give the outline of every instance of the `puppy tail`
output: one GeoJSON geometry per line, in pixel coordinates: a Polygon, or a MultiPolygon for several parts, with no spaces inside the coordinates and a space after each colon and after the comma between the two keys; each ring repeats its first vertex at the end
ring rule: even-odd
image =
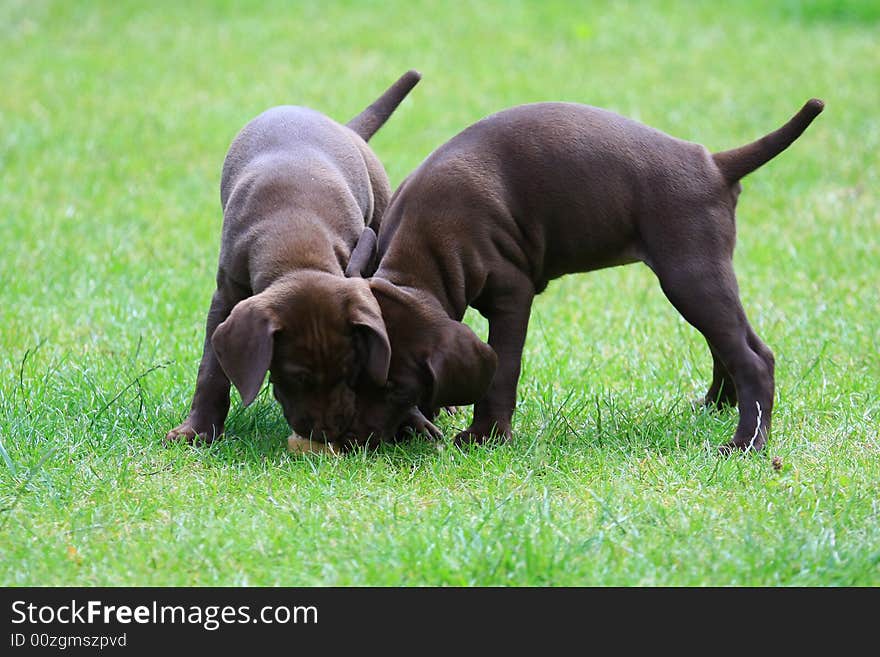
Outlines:
{"type": "Polygon", "coordinates": [[[824,101],[815,98],[807,101],[794,117],[777,130],[749,144],[733,149],[713,154],[712,157],[725,179],[732,184],[763,165],[783,151],[800,136],[817,115],[824,110],[824,101]]]}
{"type": "Polygon", "coordinates": [[[402,76],[383,94],[378,99],[359,114],[348,122],[347,126],[363,139],[367,141],[378,131],[410,91],[418,82],[421,78],[420,73],[414,70],[410,70],[402,76]]]}

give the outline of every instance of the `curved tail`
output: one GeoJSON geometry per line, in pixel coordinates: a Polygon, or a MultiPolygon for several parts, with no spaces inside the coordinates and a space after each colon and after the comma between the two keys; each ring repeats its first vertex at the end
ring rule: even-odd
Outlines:
{"type": "Polygon", "coordinates": [[[421,74],[414,70],[410,70],[402,76],[374,102],[359,114],[349,121],[346,125],[363,139],[367,141],[378,131],[410,91],[418,82],[421,78],[421,74]]]}
{"type": "Polygon", "coordinates": [[[733,149],[713,154],[712,157],[725,179],[732,184],[761,166],[780,153],[799,137],[816,116],[824,110],[824,102],[814,98],[807,101],[797,114],[784,125],[775,131],[749,144],[733,149]]]}

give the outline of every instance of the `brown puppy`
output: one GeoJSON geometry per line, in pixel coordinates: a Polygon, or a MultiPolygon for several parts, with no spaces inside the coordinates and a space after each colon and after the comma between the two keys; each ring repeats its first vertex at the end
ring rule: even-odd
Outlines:
{"type": "Polygon", "coordinates": [[[471,126],[432,153],[394,193],[379,233],[379,265],[370,284],[381,308],[393,351],[386,389],[364,384],[359,389],[357,432],[387,434],[413,402],[432,413],[441,405],[476,402],[472,425],[457,436],[457,441],[479,441],[494,433],[509,438],[523,347],[533,298],[558,276],[641,261],[655,272],[666,295],[683,316],[705,336],[714,359],[713,379],[705,398],[707,405],[739,404],[740,418],[733,440],[723,449],[760,449],[768,438],[774,395],[774,357],[752,329],[742,307],[732,265],[739,180],[787,148],[823,109],[823,102],[812,99],[782,128],[753,143],[712,155],[703,146],[677,139],[606,110],[569,103],[539,103],[506,109],[471,126]],[[489,320],[489,344],[498,358],[497,372],[483,395],[494,365],[494,354],[466,340],[455,326],[470,304],[489,320]]]}
{"type": "Polygon", "coordinates": [[[221,181],[223,224],[216,288],[207,317],[204,348],[191,409],[185,422],[168,432],[166,440],[193,439],[197,436],[209,442],[223,433],[230,402],[230,380],[240,392],[244,406],[253,402],[269,369],[274,392],[291,427],[302,436],[344,436],[354,414],[353,384],[363,372],[378,386],[386,383],[390,349],[379,309],[366,281],[345,281],[343,273],[352,250],[367,224],[378,226],[391,192],[385,170],[367,143],[421,77],[413,70],[401,77],[377,101],[344,126],[309,108],[290,106],[273,107],[247,124],[233,140],[224,162],[221,181]]]}

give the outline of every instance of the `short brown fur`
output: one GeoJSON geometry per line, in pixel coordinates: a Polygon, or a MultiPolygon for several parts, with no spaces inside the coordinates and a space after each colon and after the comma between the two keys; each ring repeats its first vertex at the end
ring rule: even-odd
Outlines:
{"type": "Polygon", "coordinates": [[[378,235],[379,264],[369,284],[380,305],[392,350],[387,389],[364,385],[358,390],[356,432],[388,434],[411,403],[417,403],[428,416],[444,404],[475,403],[473,422],[456,437],[459,442],[481,441],[492,435],[510,437],[521,358],[533,298],[558,276],[641,261],[654,271],[665,294],[682,315],[705,336],[713,357],[713,378],[704,402],[711,405],[739,404],[739,425],[726,449],[761,449],[769,434],[774,396],[774,356],[750,326],[742,307],[732,264],[739,179],[789,146],[824,107],[814,98],[780,129],[747,146],[713,155],[700,145],[683,141],[609,111],[571,103],[540,103],[509,108],[474,124],[434,151],[395,192],[378,235]],[[473,306],[488,319],[490,354],[471,341],[445,338],[459,329],[467,306],[473,306]],[[471,357],[442,373],[454,386],[431,379],[429,361],[453,348],[471,357]],[[453,396],[458,380],[471,383],[453,396]]]}
{"type": "Polygon", "coordinates": [[[207,317],[204,349],[190,411],[184,422],[167,433],[166,440],[213,440],[223,433],[230,402],[230,383],[238,388],[245,406],[254,401],[269,370],[274,392],[292,429],[304,436],[344,436],[354,417],[354,396],[349,385],[362,374],[381,386],[386,382],[390,351],[379,308],[365,280],[348,281],[343,277],[351,252],[367,224],[378,230],[391,191],[385,170],[367,143],[421,77],[411,70],[346,127],[306,107],[286,106],[271,108],[247,124],[234,139],[225,158],[221,181],[223,224],[216,288],[207,317]]]}

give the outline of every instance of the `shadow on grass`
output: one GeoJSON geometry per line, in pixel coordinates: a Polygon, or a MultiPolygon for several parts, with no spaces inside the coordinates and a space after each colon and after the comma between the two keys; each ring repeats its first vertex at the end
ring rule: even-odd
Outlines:
{"type": "Polygon", "coordinates": [[[234,403],[227,420],[225,433],[222,437],[211,444],[196,444],[192,448],[204,454],[209,461],[218,465],[271,462],[280,467],[289,462],[306,462],[320,468],[321,464],[335,463],[338,459],[369,461],[373,459],[391,459],[395,461],[410,461],[414,463],[437,452],[436,446],[424,437],[415,436],[399,442],[383,443],[372,449],[361,448],[339,456],[314,454],[292,454],[287,449],[287,439],[291,431],[278,405],[267,392],[265,387],[253,404],[244,409],[239,403],[234,403]]]}
{"type": "Polygon", "coordinates": [[[690,452],[697,448],[711,454],[729,440],[736,426],[736,408],[717,410],[694,405],[684,400],[631,400],[608,393],[590,395],[570,392],[563,400],[532,393],[522,402],[514,418],[514,437],[511,442],[494,441],[481,445],[454,446],[451,438],[470,422],[472,407],[461,408],[453,415],[442,414],[436,421],[446,438],[436,443],[423,436],[414,436],[399,442],[383,443],[372,449],[361,448],[340,456],[290,454],[286,447],[290,430],[277,404],[264,392],[246,409],[234,404],[226,426],[226,434],[212,444],[194,446],[207,462],[220,466],[235,464],[273,464],[280,468],[289,463],[307,463],[315,469],[340,461],[383,462],[396,469],[417,468],[426,461],[439,458],[443,451],[453,450],[469,459],[508,457],[527,458],[536,451],[553,451],[559,456],[582,450],[603,451],[621,456],[643,455],[646,450],[669,454],[690,452]]]}

